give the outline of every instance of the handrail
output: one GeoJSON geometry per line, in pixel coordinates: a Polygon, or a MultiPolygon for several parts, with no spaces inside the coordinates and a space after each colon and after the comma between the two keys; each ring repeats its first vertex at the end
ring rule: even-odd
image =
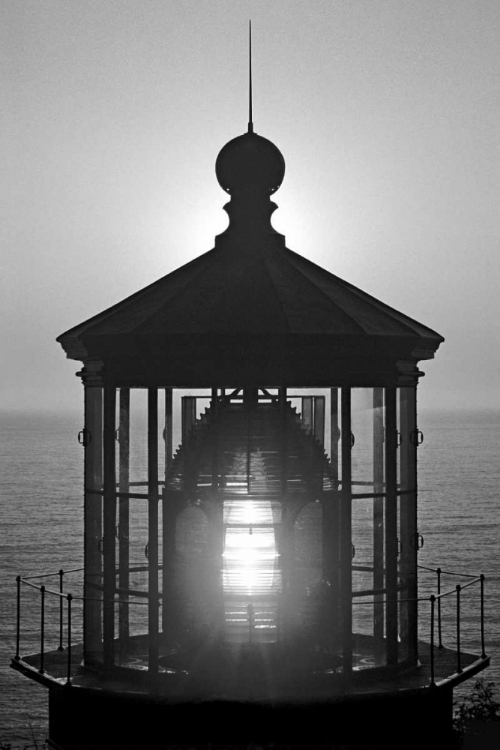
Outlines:
{"type": "Polygon", "coordinates": [[[62,571],[63,574],[67,574],[75,572],[80,572],[84,570],[84,567],[74,568],[76,569],[64,570],[65,571],[60,570],[56,572],[46,573],[28,576],[20,576],[24,582],[26,581],[39,578],[50,577],[58,575],[60,576],[62,571]]]}
{"type": "MultiPolygon", "coordinates": [[[[456,589],[457,587],[454,588],[449,590],[445,592],[440,593],[436,596],[436,600],[450,595],[454,593],[456,593],[456,589]]],[[[460,589],[464,589],[475,583],[477,583],[481,579],[479,575],[472,580],[465,584],[461,586],[460,585],[460,589]]]]}
{"type": "Polygon", "coordinates": [[[56,596],[63,597],[63,599],[66,595],[65,594],[46,587],[42,584],[41,586],[37,586],[37,585],[23,579],[21,579],[23,584],[24,583],[28,586],[37,590],[52,594],[56,596]]]}
{"type": "Polygon", "coordinates": [[[423,569],[427,570],[431,572],[455,576],[471,578],[478,578],[477,574],[469,574],[458,572],[445,571],[440,568],[434,568],[428,567],[417,563],[417,568],[423,569]]]}

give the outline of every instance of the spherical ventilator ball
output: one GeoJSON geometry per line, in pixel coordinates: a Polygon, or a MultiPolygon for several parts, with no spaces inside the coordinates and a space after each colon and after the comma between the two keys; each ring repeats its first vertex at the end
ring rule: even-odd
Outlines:
{"type": "Polygon", "coordinates": [[[252,132],[248,132],[228,142],[221,150],[216,161],[216,173],[219,184],[227,192],[232,194],[245,189],[251,188],[271,194],[277,191],[283,181],[285,170],[285,161],[280,151],[271,141],[252,132]]]}

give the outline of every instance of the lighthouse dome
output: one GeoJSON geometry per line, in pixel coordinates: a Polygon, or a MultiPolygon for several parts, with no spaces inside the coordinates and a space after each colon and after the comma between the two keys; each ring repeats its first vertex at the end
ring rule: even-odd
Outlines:
{"type": "Polygon", "coordinates": [[[253,189],[264,192],[270,195],[277,191],[282,183],[285,171],[285,160],[280,150],[269,140],[250,131],[229,141],[219,152],[216,162],[216,173],[219,184],[226,192],[233,194],[243,190],[253,189]]]}

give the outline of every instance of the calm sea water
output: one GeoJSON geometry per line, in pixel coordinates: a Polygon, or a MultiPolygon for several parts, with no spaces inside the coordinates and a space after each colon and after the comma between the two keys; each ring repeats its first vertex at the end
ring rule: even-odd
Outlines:
{"type": "MultiPolygon", "coordinates": [[[[33,415],[5,413],[1,415],[0,443],[2,532],[0,539],[0,741],[21,745],[32,737],[43,738],[47,730],[47,695],[45,690],[10,669],[9,662],[15,651],[15,576],[79,567],[82,563],[83,450],[77,441],[77,434],[82,425],[81,415],[33,415]]],[[[419,450],[419,528],[425,543],[419,554],[419,562],[430,567],[440,566],[448,572],[486,573],[486,630],[487,652],[492,655],[492,667],[484,674],[500,687],[500,419],[500,412],[421,413],[418,423],[426,438],[419,450]]],[[[478,590],[471,587],[464,594],[463,647],[479,651],[478,590]]],[[[23,629],[23,644],[33,644],[33,651],[38,651],[36,635],[39,623],[39,609],[33,604],[29,612],[32,619],[23,629]]],[[[428,626],[428,610],[423,605],[421,619],[422,637],[428,626]]],[[[454,635],[450,628],[444,628],[446,645],[453,644],[454,635]]],[[[461,580],[450,576],[444,578],[444,587],[452,587],[461,580]]],[[[432,576],[422,573],[421,590],[426,590],[432,576]]]]}

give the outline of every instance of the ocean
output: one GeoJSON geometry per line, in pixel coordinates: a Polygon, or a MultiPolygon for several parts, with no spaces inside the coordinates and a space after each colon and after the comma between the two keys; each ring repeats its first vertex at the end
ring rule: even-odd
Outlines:
{"type": "MultiPolygon", "coordinates": [[[[45,690],[8,667],[15,650],[16,577],[82,566],[83,450],[76,439],[84,418],[78,414],[32,414],[5,412],[1,415],[0,445],[2,533],[0,539],[0,741],[20,748],[36,739],[40,742],[47,734],[47,695],[45,690]]],[[[500,412],[469,411],[441,412],[419,414],[419,426],[425,436],[419,451],[419,530],[425,542],[419,553],[419,564],[433,568],[439,566],[448,573],[486,574],[486,651],[492,658],[492,666],[482,676],[500,685],[500,412]]],[[[480,652],[480,640],[477,587],[471,587],[463,592],[463,648],[480,652]]],[[[32,644],[32,651],[38,651],[36,633],[39,626],[39,610],[34,608],[30,624],[23,627],[23,644],[32,644]]],[[[428,641],[428,606],[423,602],[421,609],[421,635],[428,641]]],[[[447,574],[442,576],[444,591],[466,581],[447,574]]],[[[428,591],[433,575],[422,569],[421,591],[428,591]]],[[[443,629],[445,645],[453,644],[454,632],[446,625],[443,629]]],[[[443,605],[444,619],[452,624],[448,609],[452,603],[443,605]]],[[[458,698],[468,692],[470,682],[457,691],[458,698]]]]}

